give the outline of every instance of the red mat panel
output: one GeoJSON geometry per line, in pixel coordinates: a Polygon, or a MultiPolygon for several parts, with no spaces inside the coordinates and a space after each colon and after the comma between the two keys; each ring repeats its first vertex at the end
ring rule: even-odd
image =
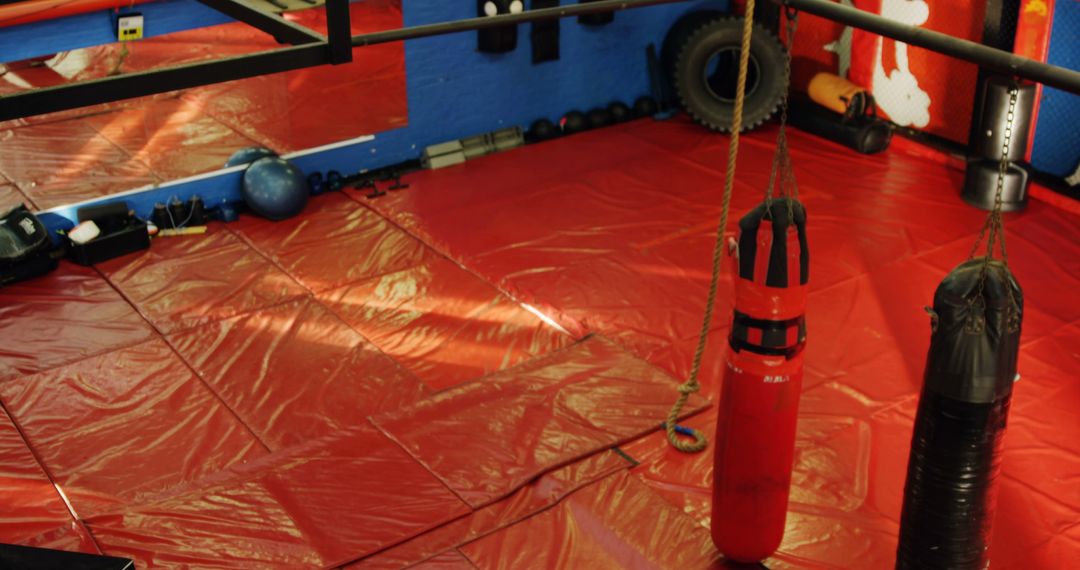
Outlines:
{"type": "Polygon", "coordinates": [[[404,568],[423,561],[434,563],[440,554],[534,515],[556,503],[571,493],[617,471],[628,469],[629,463],[613,451],[603,451],[580,461],[548,472],[528,483],[508,497],[478,510],[469,515],[421,535],[405,543],[347,566],[348,570],[367,570],[404,568]]]}
{"type": "Polygon", "coordinates": [[[421,398],[428,391],[420,381],[374,347],[325,308],[306,297],[298,300],[169,336],[168,341],[234,412],[272,449],[278,449],[367,423],[366,415],[400,408],[421,398]]]}
{"type": "Polygon", "coordinates": [[[253,216],[242,216],[240,222],[229,227],[311,291],[321,292],[361,280],[413,267],[432,254],[430,249],[380,216],[338,193],[313,198],[301,216],[278,222],[273,222],[253,216]]]}
{"type": "Polygon", "coordinates": [[[32,281],[13,284],[0,288],[0,352],[0,379],[23,374],[30,374],[106,351],[138,343],[151,337],[154,331],[95,270],[63,261],[57,270],[32,281]]]}
{"type": "Polygon", "coordinates": [[[480,569],[554,568],[622,569],[627,568],[711,568],[718,558],[707,530],[650,491],[635,476],[620,472],[575,493],[557,507],[467,545],[459,549],[480,569]]]}
{"type": "Polygon", "coordinates": [[[5,150],[0,156],[0,170],[6,178],[15,183],[40,209],[44,209],[114,193],[119,189],[127,190],[159,182],[148,166],[131,158],[88,125],[80,122],[66,121],[34,125],[0,132],[0,144],[5,150]]]}
{"type": "Polygon", "coordinates": [[[92,553],[98,552],[92,539],[82,526],[74,519],[56,488],[45,473],[6,412],[0,409],[0,495],[4,502],[4,511],[0,521],[0,543],[21,544],[31,546],[47,545],[52,548],[92,553]]]}
{"type": "Polygon", "coordinates": [[[219,224],[212,224],[207,235],[155,239],[148,251],[112,259],[97,266],[113,284],[149,321],[163,333],[174,332],[277,304],[305,294],[303,288],[219,224]]]}
{"type": "Polygon", "coordinates": [[[207,115],[198,107],[174,98],[147,102],[143,105],[115,112],[87,117],[85,121],[104,137],[118,146],[135,160],[146,165],[163,180],[170,180],[221,168],[232,154],[241,148],[252,146],[256,143],[207,115]]]}
{"type": "Polygon", "coordinates": [[[218,567],[298,568],[332,567],[380,550],[468,513],[469,509],[453,493],[385,436],[368,426],[268,457],[236,470],[237,476],[196,491],[122,513],[92,519],[87,523],[107,554],[134,558],[140,568],[188,566],[201,568],[218,567]]]}
{"type": "MultiPolygon", "coordinates": [[[[601,449],[627,441],[659,427],[658,418],[664,417],[674,398],[677,382],[665,373],[632,356],[609,341],[593,336],[572,346],[480,380],[438,394],[410,408],[376,417],[376,423],[473,507],[480,507],[507,495],[538,475],[601,449]]],[[[697,397],[687,406],[687,414],[704,408],[705,402],[697,397]]]]}
{"type": "Polygon", "coordinates": [[[319,299],[383,351],[421,378],[427,385],[437,390],[457,385],[463,381],[508,367],[527,359],[569,345],[573,340],[488,284],[445,258],[432,255],[429,260],[413,268],[356,283],[318,295],[319,299]]]}
{"type": "Polygon", "coordinates": [[[457,550],[448,551],[435,557],[410,567],[414,569],[429,570],[475,570],[475,566],[457,550]]]}
{"type": "MultiPolygon", "coordinates": [[[[966,258],[986,214],[965,205],[957,198],[964,173],[952,163],[910,153],[901,140],[889,153],[867,157],[795,131],[790,136],[803,201],[807,205],[812,256],[807,365],[788,538],[769,567],[849,567],[852,555],[867,560],[867,568],[892,565],[914,408],[929,339],[929,321],[923,309],[943,276],[966,258]]],[[[641,121],[492,156],[458,167],[408,176],[413,190],[370,201],[372,206],[528,303],[546,307],[563,323],[578,323],[615,339],[641,357],[682,377],[688,373],[700,319],[727,142],[681,120],[663,122],[641,121]],[[464,231],[459,219],[492,219],[493,232],[464,231]],[[564,192],[572,186],[580,199],[574,212],[557,216],[569,206],[564,192]],[[675,209],[650,207],[661,188],[675,209]],[[567,165],[566,179],[554,177],[550,164],[567,165]],[[641,209],[658,218],[637,224],[641,209]],[[511,175],[520,171],[537,172],[536,179],[511,175]],[[512,222],[536,219],[540,228],[512,222]]],[[[1000,512],[995,533],[994,566],[1029,568],[1019,553],[1028,548],[1044,568],[1067,553],[1071,528],[1057,513],[1076,509],[1071,474],[1077,471],[1075,388],[1063,380],[1079,375],[1080,305],[1074,302],[1080,267],[1080,217],[1034,199],[1023,213],[1006,215],[1011,265],[1027,295],[1020,368],[1005,459],[1006,486],[1024,485],[1026,496],[1000,512]]],[[[647,459],[638,471],[661,494],[702,521],[708,516],[710,462],[670,451],[659,434],[625,447],[647,459]]],[[[744,136],[732,220],[760,199],[769,169],[775,130],[768,128],[744,136]]],[[[705,394],[717,394],[730,310],[725,277],[702,373],[705,394]]],[[[712,431],[707,415],[688,422],[712,431]]]]}
{"type": "Polygon", "coordinates": [[[161,340],[152,341],[30,376],[5,381],[0,387],[0,398],[49,472],[70,500],[78,517],[84,517],[123,507],[158,493],[265,454],[264,447],[161,340]]]}
{"type": "Polygon", "coordinates": [[[34,209],[34,204],[14,185],[4,181],[0,177],[0,213],[4,213],[20,204],[26,205],[29,209],[34,209]]]}

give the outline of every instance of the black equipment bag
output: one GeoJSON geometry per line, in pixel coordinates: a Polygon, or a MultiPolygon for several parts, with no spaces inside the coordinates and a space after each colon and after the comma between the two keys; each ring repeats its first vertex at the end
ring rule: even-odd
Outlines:
{"type": "Polygon", "coordinates": [[[22,204],[0,217],[0,286],[45,274],[57,267],[59,256],[54,254],[52,243],[47,230],[40,220],[22,204]]]}

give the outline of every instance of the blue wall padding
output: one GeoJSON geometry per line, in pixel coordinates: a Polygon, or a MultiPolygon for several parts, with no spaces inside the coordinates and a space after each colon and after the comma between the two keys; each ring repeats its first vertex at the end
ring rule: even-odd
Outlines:
{"type": "MultiPolygon", "coordinates": [[[[614,23],[598,27],[579,25],[576,18],[561,19],[561,59],[532,65],[530,42],[521,40],[514,52],[496,55],[477,52],[475,31],[406,41],[406,63],[409,124],[404,128],[377,134],[374,141],[296,158],[295,163],[307,172],[334,170],[346,173],[369,170],[418,158],[426,146],[517,125],[524,127],[541,116],[555,121],[570,109],[586,110],[619,99],[631,104],[635,98],[651,91],[645,51],[650,42],[659,46],[672,22],[688,11],[705,8],[726,10],[727,0],[699,0],[617,12],[614,23]]],[[[149,214],[155,202],[164,202],[174,194],[183,199],[192,193],[198,193],[209,203],[239,200],[239,176],[223,174],[215,187],[202,179],[197,192],[181,186],[124,197],[141,214],[149,214]]],[[[404,25],[408,26],[475,17],[475,3],[468,0],[434,2],[403,0],[404,25]]],[[[531,25],[526,24],[518,28],[522,38],[528,38],[531,25]]],[[[356,59],[366,57],[363,47],[353,53],[356,59]]]]}
{"type": "MultiPolygon", "coordinates": [[[[116,42],[115,13],[111,9],[10,27],[0,28],[0,62],[17,61],[77,49],[116,42]]],[[[127,12],[138,12],[144,15],[144,37],[156,36],[185,30],[227,23],[234,20],[194,0],[162,0],[155,2],[138,5],[129,10],[121,10],[121,14],[127,12]]]]}
{"type": "MultiPolygon", "coordinates": [[[[1075,170],[1080,160],[1080,96],[1044,86],[1035,132],[1031,163],[1038,169],[1059,176],[1067,176],[1075,170]]],[[[1047,63],[1080,71],[1080,2],[1074,0],[1056,1],[1047,63]]]]}

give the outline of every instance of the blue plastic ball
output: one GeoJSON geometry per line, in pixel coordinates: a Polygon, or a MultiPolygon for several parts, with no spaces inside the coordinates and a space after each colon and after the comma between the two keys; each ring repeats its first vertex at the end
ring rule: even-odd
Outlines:
{"type": "Polygon", "coordinates": [[[282,220],[299,214],[307,204],[308,196],[308,185],[304,174],[296,167],[284,159],[277,157],[266,157],[258,160],[251,164],[244,173],[242,189],[242,195],[249,208],[257,214],[271,220],[282,220]]]}
{"type": "Polygon", "coordinates": [[[279,156],[275,152],[267,148],[254,146],[256,147],[246,147],[234,153],[226,162],[225,167],[232,167],[252,163],[259,159],[266,157],[274,157],[279,156]]]}

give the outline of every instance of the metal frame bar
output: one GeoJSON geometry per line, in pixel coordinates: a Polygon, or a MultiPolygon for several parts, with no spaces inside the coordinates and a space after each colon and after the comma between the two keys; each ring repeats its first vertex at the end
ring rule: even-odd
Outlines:
{"type": "Polygon", "coordinates": [[[239,79],[315,66],[327,63],[326,43],[320,42],[270,51],[123,75],[31,90],[0,97],[0,121],[87,106],[239,79]]]}
{"type": "MultiPolygon", "coordinates": [[[[537,21],[680,2],[686,0],[603,0],[495,16],[436,23],[358,35],[349,37],[348,0],[327,0],[329,39],[277,50],[26,91],[0,97],[0,121],[65,110],[102,103],[319,65],[351,62],[351,48],[537,21]]],[[[1080,94],[1080,73],[925,29],[912,27],[869,13],[825,0],[771,0],[777,3],[901,41],[1074,93],[1080,94]]],[[[205,0],[210,5],[228,6],[232,11],[239,2],[223,0],[205,0]]],[[[256,15],[237,12],[246,18],[255,19],[256,15]]],[[[259,19],[260,25],[269,25],[265,19],[259,19]]]]}
{"type": "Polygon", "coordinates": [[[252,4],[247,0],[197,0],[201,3],[236,20],[258,29],[274,37],[279,41],[295,45],[300,45],[326,41],[325,37],[318,33],[305,27],[292,23],[277,14],[260,9],[252,4]]]}
{"type": "Polygon", "coordinates": [[[826,0],[771,0],[776,3],[900,41],[980,65],[986,68],[1033,81],[1076,94],[1080,94],[1080,72],[1044,63],[980,44],[923,28],[912,27],[871,13],[826,0]]]}
{"type": "Polygon", "coordinates": [[[325,7],[327,14],[328,36],[329,34],[328,47],[329,61],[333,64],[352,62],[351,29],[350,4],[349,0],[327,0],[325,7]]]}
{"type": "MultiPolygon", "coordinates": [[[[183,65],[20,92],[0,97],[0,121],[25,117],[228,81],[322,65],[344,63],[352,60],[352,48],[357,47],[535,21],[680,2],[687,0],[606,0],[483,18],[478,18],[424,25],[351,36],[348,0],[326,0],[329,39],[276,50],[183,65]]],[[[206,4],[216,8],[220,5],[247,19],[255,19],[257,15],[240,11],[238,3],[225,0],[208,0],[206,4]]],[[[269,25],[265,19],[259,19],[260,25],[269,25]]]]}

